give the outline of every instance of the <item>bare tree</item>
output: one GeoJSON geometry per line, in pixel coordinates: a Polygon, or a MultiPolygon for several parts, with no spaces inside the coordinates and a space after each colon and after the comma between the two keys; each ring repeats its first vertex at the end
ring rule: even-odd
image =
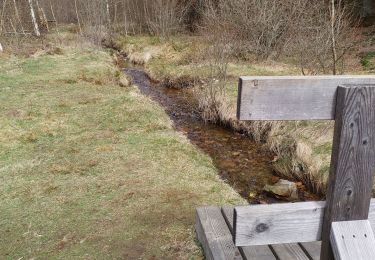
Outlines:
{"type": "Polygon", "coordinates": [[[23,35],[25,32],[22,21],[21,21],[17,6],[16,1],[17,0],[13,0],[14,7],[15,11],[15,15],[18,21],[18,24],[19,22],[23,35]]]}
{"type": "Polygon", "coordinates": [[[77,4],[77,0],[74,0],[75,10],[77,21],[79,29],[79,32],[82,36],[82,28],[79,15],[77,4]]]}
{"type": "Polygon", "coordinates": [[[4,0],[3,2],[1,16],[0,24],[1,28],[0,27],[1,33],[2,34],[3,34],[4,26],[4,22],[5,24],[4,20],[5,10],[6,10],[5,7],[6,9],[7,0],[4,0]]]}
{"type": "Polygon", "coordinates": [[[34,28],[35,35],[39,37],[40,35],[39,27],[37,22],[33,6],[32,0],[28,0],[29,5],[30,9],[30,12],[34,28]]]}

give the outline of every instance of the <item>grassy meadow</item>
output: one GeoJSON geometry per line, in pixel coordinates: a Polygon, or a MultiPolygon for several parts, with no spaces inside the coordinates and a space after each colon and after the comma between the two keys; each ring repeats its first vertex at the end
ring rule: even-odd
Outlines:
{"type": "Polygon", "coordinates": [[[161,107],[143,95],[134,86],[120,87],[123,75],[113,64],[112,58],[108,52],[89,45],[59,45],[53,48],[54,42],[48,51],[37,51],[27,56],[4,54],[0,57],[0,231],[0,259],[202,259],[202,253],[195,239],[194,226],[194,211],[197,206],[209,204],[241,204],[245,201],[219,178],[210,158],[189,143],[187,139],[173,129],[171,121],[161,107]]]}

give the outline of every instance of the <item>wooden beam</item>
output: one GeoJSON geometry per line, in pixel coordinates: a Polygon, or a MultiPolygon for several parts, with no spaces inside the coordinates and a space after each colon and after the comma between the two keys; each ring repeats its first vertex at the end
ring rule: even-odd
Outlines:
{"type": "Polygon", "coordinates": [[[375,85],[369,86],[358,86],[343,86],[338,88],[337,97],[336,116],[330,174],[329,178],[327,196],[327,205],[325,211],[322,232],[322,241],[321,260],[334,259],[330,244],[331,222],[354,220],[364,220],[368,218],[370,202],[372,194],[373,174],[375,171],[375,85]]]}
{"type": "Polygon", "coordinates": [[[229,259],[236,260],[242,260],[241,254],[238,250],[234,245],[231,234],[219,207],[212,207],[202,207],[197,209],[196,214],[196,230],[198,238],[204,250],[206,259],[211,260],[225,260],[229,259]]]}
{"type": "Polygon", "coordinates": [[[375,259],[375,238],[372,229],[368,220],[358,220],[360,221],[355,221],[333,222],[331,232],[330,239],[335,258],[337,260],[364,260],[375,259]]]}
{"type": "MultiPolygon", "coordinates": [[[[244,259],[249,259],[249,260],[253,259],[262,260],[275,260],[277,259],[274,255],[271,249],[268,245],[261,245],[259,246],[254,246],[240,247],[238,248],[242,255],[244,259]]],[[[224,217],[231,232],[232,234],[233,232],[233,217],[234,207],[232,206],[226,206],[222,207],[222,212],[224,217]]]]}
{"type": "Polygon", "coordinates": [[[314,242],[308,242],[300,243],[301,246],[306,252],[310,257],[311,260],[320,260],[320,259],[321,241],[318,241],[314,242]]]}
{"type": "Polygon", "coordinates": [[[299,245],[300,244],[293,243],[291,244],[283,244],[273,245],[271,246],[278,257],[279,260],[292,260],[290,259],[297,260],[311,260],[305,253],[299,245]]]}
{"type": "Polygon", "coordinates": [[[263,245],[319,241],[321,236],[321,229],[325,204],[324,202],[301,202],[297,203],[242,206],[236,207],[234,213],[234,239],[236,246],[263,245]]]}
{"type": "Polygon", "coordinates": [[[239,120],[313,120],[317,119],[330,120],[335,119],[335,109],[337,86],[345,84],[375,84],[375,76],[281,76],[257,77],[240,77],[239,86],[237,116],[239,120]]]}
{"type": "MultiPolygon", "coordinates": [[[[234,226],[234,240],[237,246],[246,246],[274,244],[293,243],[301,242],[303,247],[307,249],[305,242],[321,241],[322,235],[322,226],[326,202],[306,202],[260,205],[252,205],[235,207],[234,226]]],[[[375,231],[375,199],[371,199],[369,220],[372,227],[375,231]]]]}

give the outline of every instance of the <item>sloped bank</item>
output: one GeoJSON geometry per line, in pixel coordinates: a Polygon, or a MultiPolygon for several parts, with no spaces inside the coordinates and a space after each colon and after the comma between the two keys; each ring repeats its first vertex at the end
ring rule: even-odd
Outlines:
{"type": "Polygon", "coordinates": [[[239,122],[235,116],[235,105],[237,93],[237,83],[239,75],[295,75],[299,73],[292,65],[276,63],[260,63],[248,64],[234,61],[228,64],[228,82],[225,87],[225,95],[218,95],[213,99],[204,94],[207,90],[210,79],[210,65],[206,61],[204,55],[205,43],[198,37],[177,37],[164,41],[154,37],[144,36],[134,36],[117,39],[116,44],[117,48],[125,54],[131,63],[141,65],[154,81],[161,83],[165,86],[177,88],[194,86],[194,92],[199,102],[200,115],[204,120],[227,127],[236,131],[247,135],[256,141],[262,144],[265,150],[275,155],[271,161],[273,170],[283,178],[300,183],[308,190],[320,196],[324,195],[328,173],[331,147],[333,126],[332,122],[321,121],[311,122],[239,122]]]}

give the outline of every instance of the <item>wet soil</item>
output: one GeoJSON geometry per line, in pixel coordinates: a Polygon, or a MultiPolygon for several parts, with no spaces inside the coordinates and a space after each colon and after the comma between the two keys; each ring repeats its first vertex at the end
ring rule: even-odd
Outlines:
{"type": "Polygon", "coordinates": [[[173,121],[176,129],[186,135],[191,142],[210,156],[220,173],[221,178],[228,182],[240,195],[252,203],[266,203],[275,202],[274,198],[268,196],[262,191],[265,184],[270,184],[275,182],[275,177],[271,168],[270,163],[272,156],[264,151],[259,144],[254,142],[246,136],[224,127],[213,124],[206,123],[201,119],[196,99],[195,99],[191,89],[186,89],[166,88],[166,87],[151,81],[147,74],[142,69],[134,68],[127,68],[123,71],[131,77],[134,85],[138,86],[141,92],[160,104],[162,106],[173,121]]]}

